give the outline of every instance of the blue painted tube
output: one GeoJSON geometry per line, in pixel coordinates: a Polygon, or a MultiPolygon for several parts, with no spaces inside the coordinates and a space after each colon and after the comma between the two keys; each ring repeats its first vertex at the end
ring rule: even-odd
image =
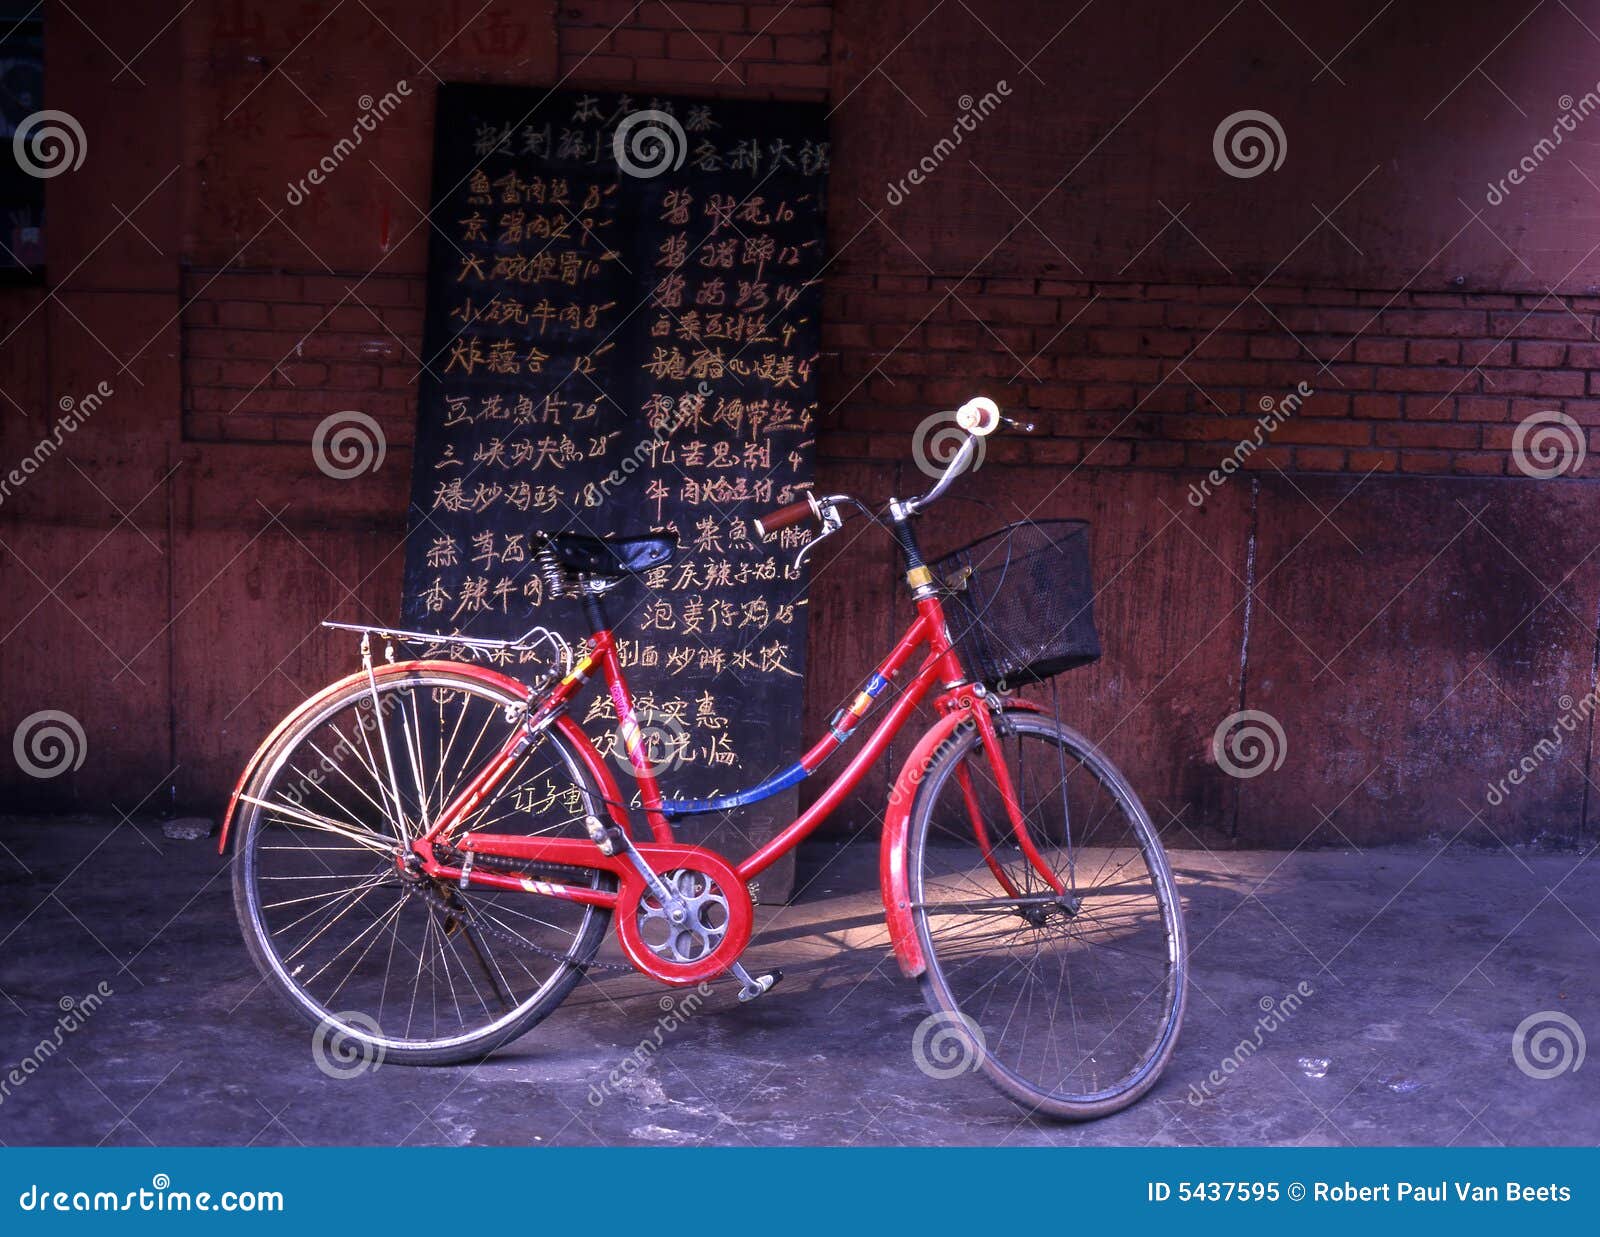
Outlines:
{"type": "MultiPolygon", "coordinates": [[[[662,809],[664,816],[675,817],[729,810],[763,800],[803,780],[813,772],[798,762],[763,782],[728,796],[714,799],[663,800],[662,809]]],[[[889,680],[874,672],[862,689],[869,698],[875,700],[889,684],[889,680]]],[[[830,723],[830,731],[836,741],[835,748],[850,738],[850,730],[842,731],[830,723]]],[[[841,710],[835,721],[844,716],[848,711],[841,710]]]]}
{"type": "Polygon", "coordinates": [[[810,772],[797,762],[763,782],[725,797],[713,799],[663,800],[662,809],[665,815],[675,817],[729,810],[765,799],[805,779],[810,772]]]}

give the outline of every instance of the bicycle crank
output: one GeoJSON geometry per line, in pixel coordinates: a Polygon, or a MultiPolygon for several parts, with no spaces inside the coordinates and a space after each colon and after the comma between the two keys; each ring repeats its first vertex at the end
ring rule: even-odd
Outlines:
{"type": "MultiPolygon", "coordinates": [[[[595,827],[588,838],[465,833],[453,843],[455,851],[475,853],[478,865],[471,878],[474,885],[490,881],[484,867],[490,860],[511,859],[579,869],[597,868],[615,875],[618,885],[614,903],[616,932],[625,955],[637,970],[670,986],[690,986],[732,971],[751,937],[754,905],[747,885],[729,861],[709,849],[673,842],[633,841],[622,829],[595,827]]],[[[437,864],[444,876],[458,879],[465,871],[437,864]]],[[[525,879],[520,886],[530,892],[539,892],[536,881],[525,879]]]]}
{"type": "MultiPolygon", "coordinates": [[[[721,886],[707,873],[691,868],[680,868],[661,874],[659,879],[669,898],[665,905],[653,894],[641,902],[637,914],[640,937],[657,955],[676,965],[693,965],[717,950],[726,937],[730,921],[728,899],[721,886]]],[[[739,1000],[746,1003],[770,991],[783,977],[778,969],[755,978],[736,960],[727,969],[740,984],[739,1000]]]]}

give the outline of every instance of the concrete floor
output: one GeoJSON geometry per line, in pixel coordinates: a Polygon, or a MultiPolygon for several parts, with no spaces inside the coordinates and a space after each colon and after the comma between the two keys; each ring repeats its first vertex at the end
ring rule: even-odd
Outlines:
{"type": "Polygon", "coordinates": [[[1530,1078],[1512,1060],[1513,1031],[1531,1014],[1556,1010],[1591,1032],[1600,1027],[1600,862],[1580,855],[1417,849],[1347,853],[1176,853],[1194,956],[1188,1016],[1176,1055],[1158,1088],[1131,1110],[1088,1126],[1028,1121],[976,1074],[936,1082],[914,1068],[910,1041],[926,1009],[889,957],[875,890],[875,850],[816,848],[802,856],[803,899],[791,907],[762,908],[754,961],[787,973],[776,992],[746,1007],[722,984],[625,1085],[593,1104],[589,1094],[657,1027],[663,990],[630,975],[589,980],[545,1024],[477,1067],[414,1069],[391,1064],[336,1081],[315,1068],[308,1028],[259,983],[233,920],[226,863],[210,843],[171,841],[148,822],[0,820],[0,1140],[7,1144],[475,1143],[498,1144],[1594,1144],[1600,1141],[1600,1067],[1530,1078]],[[1264,1007],[1306,983],[1304,1004],[1206,1095],[1205,1081],[1256,1029],[1264,1007]],[[111,994],[43,1061],[34,1046],[56,1032],[63,997],[83,997],[104,982],[111,994]],[[28,1058],[38,1067],[15,1084],[5,1074],[28,1058]]]}

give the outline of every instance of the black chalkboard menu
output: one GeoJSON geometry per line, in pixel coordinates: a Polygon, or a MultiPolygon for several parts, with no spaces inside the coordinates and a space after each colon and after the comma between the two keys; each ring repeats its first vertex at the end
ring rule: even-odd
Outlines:
{"type": "MultiPolygon", "coordinates": [[[[706,798],[753,784],[793,761],[799,748],[805,623],[793,558],[809,532],[791,529],[759,545],[750,517],[801,495],[812,483],[824,190],[830,160],[821,106],[445,84],[438,92],[424,351],[405,575],[405,618],[425,631],[507,637],[539,621],[578,639],[588,632],[575,602],[548,597],[527,544],[536,531],[628,535],[672,529],[681,541],[676,559],[606,597],[644,728],[652,733],[668,796],[706,798]]],[[[755,839],[789,819],[792,791],[733,817],[686,819],[682,835],[740,850],[739,834],[755,839]]],[[[575,712],[603,750],[623,761],[611,702],[603,690],[589,692],[575,712]]]]}
{"type": "Polygon", "coordinates": [[[0,243],[0,275],[18,273],[41,279],[45,259],[45,187],[47,179],[81,165],[86,153],[85,135],[75,119],[60,112],[43,110],[43,23],[33,16],[39,9],[35,5],[22,21],[8,15],[0,24],[0,137],[9,149],[10,159],[0,158],[0,243]]]}

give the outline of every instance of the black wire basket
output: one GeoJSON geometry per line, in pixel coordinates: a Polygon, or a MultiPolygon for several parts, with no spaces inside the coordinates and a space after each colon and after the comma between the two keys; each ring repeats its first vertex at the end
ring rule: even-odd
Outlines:
{"type": "Polygon", "coordinates": [[[1102,650],[1094,619],[1087,522],[1077,520],[1044,520],[1013,523],[939,559],[931,566],[936,580],[950,590],[946,612],[953,640],[974,678],[988,686],[1006,688],[1044,679],[1099,659],[1102,650]]]}

